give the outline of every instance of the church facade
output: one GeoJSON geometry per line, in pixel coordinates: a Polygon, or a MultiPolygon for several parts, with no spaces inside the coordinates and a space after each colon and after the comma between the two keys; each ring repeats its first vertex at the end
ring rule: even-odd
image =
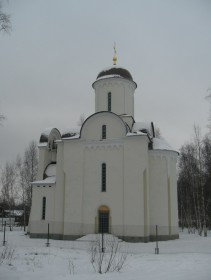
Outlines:
{"type": "Polygon", "coordinates": [[[155,239],[156,224],[158,228],[159,240],[178,239],[177,179],[176,174],[176,165],[178,153],[163,140],[156,138],[153,123],[136,122],[134,116],[134,94],[137,86],[128,70],[113,65],[113,66],[100,72],[92,86],[95,92],[95,112],[84,121],[79,131],[71,130],[62,134],[57,128],[48,129],[41,134],[39,146],[39,165],[37,181],[32,183],[33,190],[31,211],[29,225],[30,237],[46,237],[49,223],[51,238],[73,240],[87,234],[104,232],[113,234],[127,241],[142,241],[147,242],[155,239]]]}

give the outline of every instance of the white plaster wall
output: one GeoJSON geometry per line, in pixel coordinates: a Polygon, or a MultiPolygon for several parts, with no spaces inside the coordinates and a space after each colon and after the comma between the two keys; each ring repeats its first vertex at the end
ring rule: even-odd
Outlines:
{"type": "Polygon", "coordinates": [[[46,146],[40,147],[39,148],[39,158],[38,169],[37,180],[42,180],[43,178],[43,174],[47,165],[51,162],[51,154],[48,149],[46,144],[46,146]]]}
{"type": "Polygon", "coordinates": [[[64,145],[61,141],[57,146],[57,151],[56,180],[55,192],[54,201],[53,200],[55,210],[54,213],[54,225],[53,232],[57,234],[63,234],[64,228],[64,202],[65,196],[64,179],[65,181],[64,172],[64,148],[63,150],[64,145]]]}
{"type": "Polygon", "coordinates": [[[131,129],[132,129],[134,122],[134,120],[132,116],[124,115],[122,115],[121,118],[129,127],[131,129]]]}
{"type": "Polygon", "coordinates": [[[93,115],[86,120],[83,125],[81,133],[81,139],[87,140],[102,140],[102,125],[106,125],[106,139],[120,139],[126,135],[126,127],[124,123],[121,118],[114,114],[109,112],[101,112],[93,115]]]}
{"type": "MultiPolygon", "coordinates": [[[[125,230],[124,235],[129,236],[144,236],[144,199],[143,180],[143,176],[144,170],[148,170],[148,140],[147,136],[133,136],[131,137],[127,137],[124,148],[124,220],[125,230]]],[[[149,224],[149,221],[146,222],[149,224]]]]}
{"type": "Polygon", "coordinates": [[[153,236],[155,233],[155,226],[158,225],[159,229],[159,234],[168,235],[168,196],[167,192],[168,188],[168,182],[167,165],[166,158],[161,151],[149,151],[149,155],[150,167],[149,166],[150,174],[149,178],[150,182],[150,223],[151,227],[150,231],[153,236]]]}
{"type": "Polygon", "coordinates": [[[150,174],[149,178],[150,182],[150,226],[151,224],[150,230],[152,235],[156,234],[155,233],[155,226],[158,225],[159,231],[159,235],[169,235],[169,233],[174,234],[178,234],[177,217],[177,197],[176,174],[176,160],[175,162],[176,152],[157,150],[150,150],[149,153],[149,160],[150,164],[149,166],[150,174]],[[170,204],[171,208],[170,213],[171,216],[169,218],[169,210],[168,187],[168,179],[170,183],[170,204]],[[172,154],[174,159],[173,163],[171,158],[172,154]],[[171,232],[169,229],[169,225],[171,228],[171,232]],[[171,225],[169,223],[171,220],[171,225]]]}
{"type": "Polygon", "coordinates": [[[53,230],[53,227],[55,211],[54,205],[55,191],[55,186],[47,187],[49,186],[41,187],[33,186],[33,191],[32,198],[33,196],[31,209],[30,224],[30,232],[33,233],[43,233],[43,234],[47,233],[47,228],[49,222],[51,226],[50,228],[52,234],[53,230]],[[46,211],[45,220],[42,220],[42,205],[43,197],[46,197],[46,211]]]}
{"type": "Polygon", "coordinates": [[[41,180],[43,179],[43,175],[46,168],[48,164],[52,163],[50,162],[55,162],[57,158],[57,153],[54,149],[54,151],[50,151],[47,146],[45,146],[39,147],[39,160],[38,167],[37,180],[41,180]]]}
{"type": "Polygon", "coordinates": [[[95,82],[93,86],[95,90],[95,112],[103,111],[107,111],[108,109],[108,92],[111,92],[112,96],[111,107],[111,111],[119,115],[123,114],[127,114],[133,116],[134,116],[134,93],[136,86],[137,85],[133,82],[125,79],[119,78],[105,78],[107,79],[102,79],[95,82]]]}
{"type": "Polygon", "coordinates": [[[81,234],[82,212],[83,185],[83,150],[81,140],[73,140],[71,141],[64,141],[64,168],[65,178],[64,183],[65,187],[64,202],[65,207],[64,210],[64,235],[77,235],[81,234]]]}
{"type": "Polygon", "coordinates": [[[170,178],[171,194],[171,220],[172,230],[172,234],[179,234],[178,221],[178,207],[177,188],[177,178],[176,169],[177,159],[178,155],[174,152],[173,152],[169,154],[169,168],[171,176],[170,178]]]}
{"type": "Polygon", "coordinates": [[[123,190],[122,185],[123,172],[122,165],[122,154],[123,145],[121,144],[112,146],[104,144],[105,145],[100,145],[96,148],[85,147],[84,158],[84,175],[85,179],[84,184],[84,197],[83,203],[84,207],[83,212],[83,220],[85,224],[92,224],[95,222],[95,218],[98,214],[98,208],[102,205],[108,206],[110,210],[110,214],[112,218],[112,223],[111,228],[112,232],[122,230],[119,228],[114,229],[114,225],[122,225],[123,220],[122,215],[123,204],[122,199],[122,194],[123,190]],[[107,177],[106,184],[106,192],[101,192],[101,169],[102,163],[106,163],[106,173],[107,177]]]}
{"type": "Polygon", "coordinates": [[[122,215],[123,204],[122,197],[123,186],[122,188],[123,169],[122,165],[123,147],[122,143],[116,142],[112,144],[110,140],[109,143],[99,141],[91,144],[84,141],[73,141],[65,143],[66,150],[64,154],[65,162],[65,172],[66,176],[65,189],[65,233],[70,235],[73,234],[82,234],[93,233],[95,226],[95,218],[98,214],[98,208],[102,205],[106,205],[110,208],[112,217],[112,223],[118,224],[122,225],[123,220],[122,215]],[[107,169],[107,192],[101,192],[101,163],[106,163],[107,169]]]}
{"type": "Polygon", "coordinates": [[[81,140],[77,141],[70,141],[65,143],[64,156],[66,178],[65,187],[65,234],[69,235],[94,233],[95,229],[95,219],[98,214],[98,210],[100,206],[105,205],[110,208],[111,224],[111,233],[118,235],[138,236],[143,235],[144,229],[143,175],[144,170],[148,168],[148,156],[147,152],[148,138],[144,136],[133,137],[117,141],[93,141],[92,143],[81,140]],[[106,163],[107,177],[107,187],[106,192],[101,192],[101,167],[102,163],[106,163]]]}

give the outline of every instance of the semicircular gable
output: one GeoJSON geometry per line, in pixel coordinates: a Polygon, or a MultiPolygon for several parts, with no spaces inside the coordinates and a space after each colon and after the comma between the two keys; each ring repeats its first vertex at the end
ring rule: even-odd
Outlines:
{"type": "Polygon", "coordinates": [[[39,142],[42,143],[48,143],[50,139],[59,140],[61,139],[61,135],[58,129],[56,128],[49,128],[47,129],[41,133],[40,140],[39,142]]]}
{"type": "Polygon", "coordinates": [[[112,112],[105,111],[101,111],[94,114],[87,118],[81,127],[80,136],[81,139],[92,140],[106,140],[119,139],[126,136],[126,135],[128,131],[128,127],[124,122],[119,116],[112,112]]]}

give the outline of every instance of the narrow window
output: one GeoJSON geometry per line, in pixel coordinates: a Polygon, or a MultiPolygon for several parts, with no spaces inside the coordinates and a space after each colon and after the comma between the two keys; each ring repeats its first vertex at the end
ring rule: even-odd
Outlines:
{"type": "Polygon", "coordinates": [[[46,197],[43,197],[42,202],[42,220],[45,220],[46,210],[46,197]]]}
{"type": "Polygon", "coordinates": [[[103,163],[102,166],[102,186],[101,190],[102,192],[106,192],[106,163],[103,163]]]}
{"type": "Polygon", "coordinates": [[[106,125],[102,125],[102,139],[106,139],[106,125]]]}
{"type": "Polygon", "coordinates": [[[111,111],[111,92],[108,92],[108,111],[111,111]]]}

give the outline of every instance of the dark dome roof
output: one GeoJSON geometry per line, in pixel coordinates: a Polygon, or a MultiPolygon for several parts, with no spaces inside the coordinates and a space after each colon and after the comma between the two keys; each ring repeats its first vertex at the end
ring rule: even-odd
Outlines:
{"type": "Polygon", "coordinates": [[[97,79],[105,77],[106,79],[106,76],[114,76],[123,78],[133,81],[132,75],[131,75],[129,71],[123,68],[119,67],[114,67],[110,68],[103,70],[98,74],[97,79]]]}

